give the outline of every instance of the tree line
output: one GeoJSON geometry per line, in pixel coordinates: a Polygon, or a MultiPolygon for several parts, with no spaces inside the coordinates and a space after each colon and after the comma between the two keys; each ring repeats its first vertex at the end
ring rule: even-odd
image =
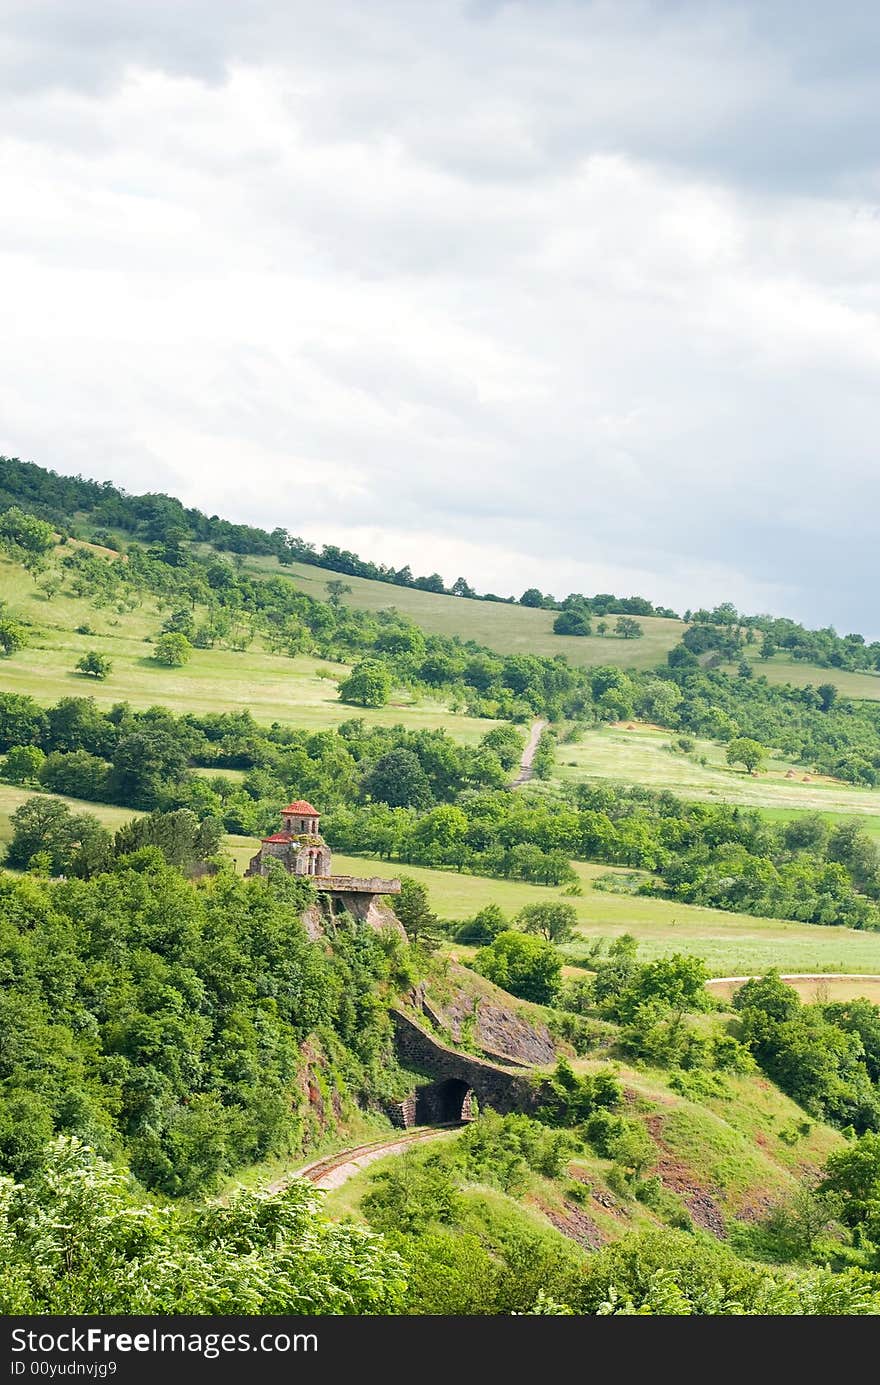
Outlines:
{"type": "MultiPolygon", "coordinates": [[[[345,606],[337,593],[317,602],[281,576],[259,581],[218,557],[196,557],[173,532],[148,548],[132,545],[124,563],[81,549],[66,553],[61,564],[70,593],[89,598],[97,608],[135,610],[149,592],[163,603],[169,612],[153,640],[156,656],[172,660],[192,647],[209,648],[218,643],[245,650],[257,637],[272,651],[294,655],[308,652],[329,661],[354,663],[351,673],[339,676],[343,698],[364,706],[385,705],[395,684],[419,696],[443,696],[450,706],[474,716],[519,721],[538,715],[589,724],[640,717],[668,727],[727,742],[737,738],[754,739],[822,772],[856,783],[874,784],[880,775],[880,704],[843,699],[832,682],[803,688],[772,685],[763,677],[733,677],[703,666],[700,655],[683,643],[671,650],[665,667],[648,672],[626,671],[612,665],[589,669],[571,667],[564,657],[500,656],[472,642],[427,634],[392,610],[372,613],[345,606]]],[[[20,621],[0,618],[0,645],[6,629],[14,647],[28,635],[20,621]]],[[[684,639],[716,629],[724,633],[726,625],[695,624],[684,639]]]]}
{"type": "MultiPolygon", "coordinates": [[[[476,747],[463,746],[442,731],[369,726],[359,717],[323,733],[257,725],[248,712],[176,716],[163,708],[136,713],[122,703],[105,711],[88,698],[65,699],[47,710],[20,694],[0,694],[0,774],[9,781],[87,800],[113,802],[139,810],[185,810],[232,833],[260,836],[275,829],[280,803],[305,793],[324,809],[324,831],[337,851],[557,886],[577,887],[571,859],[604,862],[645,873],[631,888],[688,903],[807,922],[874,928],[880,924],[880,886],[876,846],[853,822],[831,827],[819,813],[771,824],[757,811],[730,805],[692,803],[636,786],[581,784],[551,791],[503,790],[522,751],[523,733],[506,723],[487,732],[476,747]],[[242,776],[224,776],[224,769],[244,770],[242,776]]],[[[48,851],[53,869],[89,871],[103,862],[107,837],[94,818],[87,832],[79,813],[74,831],[51,800],[37,798],[27,810],[28,828],[13,838],[11,863],[27,865],[31,856],[48,851]]],[[[539,773],[551,772],[554,739],[545,731],[539,754],[539,773]]]]}
{"type": "MultiPolygon", "coordinates": [[[[100,483],[78,477],[63,477],[50,470],[16,458],[0,457],[0,506],[22,505],[64,531],[115,548],[117,532],[149,543],[174,535],[181,541],[210,544],[216,551],[255,556],[275,556],[281,564],[304,563],[342,574],[455,597],[499,603],[514,603],[518,598],[479,592],[462,576],[447,586],[439,573],[415,577],[409,565],[398,568],[360,558],[356,553],[328,543],[319,548],[279,527],[271,531],[206,515],[195,507],[186,507],[177,499],[157,492],[134,496],[108,482],[100,483]],[[88,516],[88,531],[79,516],[88,516]]],[[[641,597],[619,598],[605,592],[589,599],[573,594],[580,601],[586,600],[595,614],[675,615],[641,597]]],[[[559,609],[565,606],[531,588],[519,598],[519,604],[559,609]]]]}

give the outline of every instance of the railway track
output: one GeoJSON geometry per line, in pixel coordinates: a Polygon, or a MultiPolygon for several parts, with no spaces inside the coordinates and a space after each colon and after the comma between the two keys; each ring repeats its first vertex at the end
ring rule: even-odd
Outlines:
{"type": "Polygon", "coordinates": [[[388,1154],[400,1152],[412,1145],[437,1139],[460,1127],[463,1122],[453,1124],[419,1129],[409,1132],[402,1132],[394,1137],[349,1148],[324,1157],[298,1169],[270,1186],[270,1192],[278,1192],[291,1177],[300,1177],[319,1187],[338,1187],[350,1177],[376,1160],[388,1154]]]}

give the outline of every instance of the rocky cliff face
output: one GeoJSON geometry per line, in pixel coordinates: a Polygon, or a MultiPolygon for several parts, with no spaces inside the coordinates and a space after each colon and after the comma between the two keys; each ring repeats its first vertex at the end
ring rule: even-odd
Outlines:
{"type": "Polygon", "coordinates": [[[323,893],[301,916],[308,935],[315,942],[325,933],[326,908],[331,907],[335,916],[344,910],[353,918],[365,922],[368,927],[381,931],[387,928],[392,929],[405,939],[405,930],[393,910],[383,896],[366,894],[335,894],[323,893]]]}
{"type": "Polygon", "coordinates": [[[546,1026],[517,1009],[512,998],[463,967],[452,963],[449,969],[447,983],[441,987],[425,986],[416,1003],[438,1028],[447,1032],[453,1041],[474,1047],[488,1057],[510,1064],[541,1066],[555,1062],[556,1046],[546,1026]]]}

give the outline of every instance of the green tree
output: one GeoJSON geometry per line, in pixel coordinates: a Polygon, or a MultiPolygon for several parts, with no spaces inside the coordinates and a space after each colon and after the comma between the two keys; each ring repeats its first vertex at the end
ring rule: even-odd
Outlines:
{"type": "Polygon", "coordinates": [[[26,628],[17,620],[12,617],[0,615],[0,650],[5,655],[11,655],[27,645],[28,641],[26,628]]]}
{"type": "Polygon", "coordinates": [[[21,805],[10,817],[13,835],[7,850],[6,864],[14,868],[25,869],[37,854],[48,853],[52,874],[89,874],[109,861],[111,840],[109,834],[95,817],[87,813],[75,814],[63,803],[43,796],[34,796],[21,805]]]}
{"type": "Polygon", "coordinates": [[[519,764],[524,749],[525,741],[521,732],[511,724],[507,723],[496,727],[481,738],[480,745],[484,748],[495,752],[504,770],[509,770],[519,764]]]}
{"type": "Polygon", "coordinates": [[[164,622],[162,628],[162,633],[179,633],[184,635],[188,640],[192,639],[195,627],[192,611],[186,608],[180,608],[173,611],[164,622]]]}
{"type": "Polygon", "coordinates": [[[102,680],[107,677],[112,670],[112,662],[108,657],[97,651],[92,650],[81,656],[76,665],[76,669],[86,675],[94,676],[98,680],[102,680]]]}
{"type": "Polygon", "coordinates": [[[494,983],[517,997],[543,1004],[553,1004],[559,989],[562,963],[560,955],[554,945],[541,938],[511,930],[499,934],[490,945],[479,952],[474,963],[476,969],[494,983]]]}
{"type": "Polygon", "coordinates": [[[339,695],[342,701],[368,707],[380,707],[386,705],[390,699],[392,684],[391,671],[384,662],[373,659],[364,659],[354,666],[349,677],[342,682],[339,695]]]}
{"type": "Polygon", "coordinates": [[[742,764],[748,773],[752,774],[756,773],[766,757],[766,752],[763,746],[755,740],[747,737],[737,737],[728,744],[726,755],[727,763],[732,766],[742,764]]]}
{"type": "Polygon", "coordinates": [[[46,598],[47,602],[51,602],[60,591],[62,589],[63,581],[61,574],[56,570],[48,574],[39,585],[46,598]]]}
{"type": "Polygon", "coordinates": [[[382,755],[363,780],[363,792],[371,798],[388,804],[393,807],[408,807],[424,809],[432,803],[433,797],[427,776],[417,755],[412,751],[403,747],[399,747],[382,755]]]}
{"type": "Polygon", "coordinates": [[[573,934],[577,919],[577,912],[574,906],[566,902],[548,902],[525,906],[516,917],[516,923],[524,932],[538,934],[550,942],[557,944],[568,940],[573,934]]]}
{"type": "Polygon", "coordinates": [[[592,635],[592,628],[588,613],[584,610],[574,609],[567,609],[560,612],[553,624],[553,632],[558,635],[587,636],[592,635]]]}
{"type": "Polygon", "coordinates": [[[148,727],[137,729],[121,739],[115,750],[108,788],[112,801],[139,808],[152,809],[165,790],[184,781],[187,776],[188,755],[185,745],[167,731],[148,727]]]}
{"type": "Polygon", "coordinates": [[[341,606],[343,596],[351,593],[352,589],[351,585],[340,579],[330,579],[325,584],[325,588],[328,594],[328,600],[330,605],[337,609],[341,606]]]}
{"type": "Polygon", "coordinates": [[[119,855],[137,852],[146,847],[159,847],[169,864],[187,873],[218,852],[222,836],[222,824],[216,818],[208,817],[200,821],[194,812],[187,809],[179,809],[167,812],[156,811],[134,819],[116,832],[114,840],[114,850],[119,855]]]}
{"type": "Polygon", "coordinates": [[[461,924],[455,931],[455,941],[465,944],[481,946],[491,943],[501,932],[507,931],[510,927],[509,921],[499,906],[490,902],[471,919],[461,924]]]}
{"type": "Polygon", "coordinates": [[[643,637],[644,630],[640,622],[628,616],[620,616],[615,623],[615,634],[626,640],[643,637]]]}
{"type": "Polygon", "coordinates": [[[104,801],[108,795],[108,774],[110,767],[106,761],[84,750],[63,752],[51,752],[40,767],[40,783],[53,792],[96,802],[104,801]]]}
{"type": "Polygon", "coordinates": [[[859,889],[876,895],[880,870],[880,860],[876,845],[856,820],[840,823],[831,833],[826,850],[827,859],[844,865],[859,889]]]}
{"type": "Polygon", "coordinates": [[[423,884],[408,876],[401,876],[401,891],[393,900],[394,911],[413,943],[430,946],[436,939],[438,919],[431,908],[427,889],[423,884]]]}
{"type": "Polygon", "coordinates": [[[838,690],[836,686],[830,683],[824,683],[817,686],[816,692],[820,700],[820,704],[823,711],[829,712],[836,703],[838,698],[838,690]]]}
{"type": "Polygon", "coordinates": [[[185,665],[189,660],[192,650],[192,645],[184,634],[174,631],[168,631],[159,635],[155,642],[153,656],[154,660],[166,666],[173,667],[179,667],[185,665]]]}
{"type": "Polygon", "coordinates": [[[526,607],[537,608],[543,607],[544,603],[544,597],[538,588],[530,588],[523,592],[518,603],[526,607]]]}
{"type": "Polygon", "coordinates": [[[873,1243],[880,1241],[880,1133],[867,1132],[849,1146],[831,1153],[826,1163],[823,1180],[819,1186],[820,1193],[832,1196],[838,1204],[842,1221],[850,1227],[862,1225],[873,1243]]]}
{"type": "Polygon", "coordinates": [[[5,757],[3,764],[3,777],[10,783],[32,786],[38,783],[40,770],[46,758],[43,751],[39,747],[28,745],[11,747],[5,757]]]}
{"type": "Polygon", "coordinates": [[[17,561],[24,563],[28,570],[35,574],[42,568],[46,554],[54,547],[55,535],[51,525],[23,511],[18,506],[10,506],[0,517],[0,548],[17,561]]]}

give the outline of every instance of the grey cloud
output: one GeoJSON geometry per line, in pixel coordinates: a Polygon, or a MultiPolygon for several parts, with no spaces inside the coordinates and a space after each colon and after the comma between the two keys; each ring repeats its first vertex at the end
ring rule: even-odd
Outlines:
{"type": "Polygon", "coordinates": [[[873,447],[880,422],[880,256],[871,206],[880,152],[876,59],[880,12],[866,4],[636,0],[462,4],[392,0],[373,5],[167,0],[141,5],[79,0],[1,4],[0,77],[7,155],[0,255],[14,321],[0,349],[0,447],[57,467],[181,493],[193,504],[334,539],[373,531],[416,567],[407,536],[430,531],[439,553],[456,539],[493,561],[567,574],[631,571],[652,597],[694,605],[709,597],[777,601],[802,618],[873,629],[877,564],[872,530],[880,493],[873,447]],[[146,73],[188,79],[157,89],[146,73]]]}
{"type": "Polygon", "coordinates": [[[12,93],[67,86],[84,92],[106,92],[134,65],[219,84],[237,63],[295,63],[299,74],[289,97],[313,140],[382,139],[390,130],[416,158],[476,180],[544,177],[549,167],[565,168],[592,154],[615,152],[765,186],[817,189],[871,179],[880,159],[880,128],[876,119],[876,66],[880,13],[868,0],[846,0],[830,8],[820,0],[613,0],[524,0],[515,4],[469,5],[447,0],[388,0],[370,7],[347,0],[319,8],[303,0],[151,0],[150,5],[116,4],[108,0],[14,0],[4,6],[6,39],[0,50],[3,87],[12,93]]]}

